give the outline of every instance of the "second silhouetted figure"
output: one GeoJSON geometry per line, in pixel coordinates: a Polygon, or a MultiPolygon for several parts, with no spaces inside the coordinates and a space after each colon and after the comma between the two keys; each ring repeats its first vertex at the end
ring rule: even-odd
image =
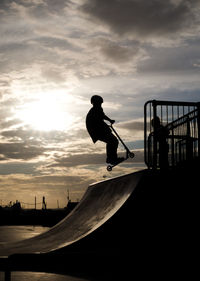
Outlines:
{"type": "Polygon", "coordinates": [[[102,106],[103,100],[102,96],[95,95],[91,97],[91,103],[93,106],[88,113],[86,119],[86,125],[88,132],[92,139],[94,143],[99,140],[104,142],[108,145],[106,145],[107,157],[106,162],[112,164],[116,164],[122,160],[122,158],[117,158],[118,139],[112,134],[112,130],[110,128],[104,121],[105,120],[109,121],[112,125],[115,121],[116,120],[112,120],[104,114],[102,106]]]}

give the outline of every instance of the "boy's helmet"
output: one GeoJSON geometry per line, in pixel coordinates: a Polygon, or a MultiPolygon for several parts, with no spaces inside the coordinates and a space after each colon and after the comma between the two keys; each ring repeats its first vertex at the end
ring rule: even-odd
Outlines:
{"type": "Polygon", "coordinates": [[[101,96],[95,95],[91,97],[91,104],[103,103],[103,98],[101,96]]]}

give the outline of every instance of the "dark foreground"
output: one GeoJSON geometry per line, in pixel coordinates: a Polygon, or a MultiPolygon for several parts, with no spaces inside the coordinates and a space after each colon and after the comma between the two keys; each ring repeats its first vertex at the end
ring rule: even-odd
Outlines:
{"type": "Polygon", "coordinates": [[[122,206],[111,218],[90,234],[78,241],[60,249],[44,254],[18,254],[10,255],[9,258],[1,258],[0,263],[0,270],[21,270],[55,272],[63,273],[75,276],[88,277],[92,280],[133,280],[135,276],[146,277],[153,277],[157,279],[186,276],[191,277],[194,272],[195,262],[195,250],[197,241],[196,237],[197,213],[197,194],[199,174],[199,161],[191,163],[187,167],[174,169],[169,171],[152,171],[146,170],[130,196],[122,206]]]}

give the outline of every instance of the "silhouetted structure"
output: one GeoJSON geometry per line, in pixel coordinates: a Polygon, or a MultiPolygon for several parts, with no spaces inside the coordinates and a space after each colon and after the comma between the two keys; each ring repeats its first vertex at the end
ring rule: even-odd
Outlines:
{"type": "Polygon", "coordinates": [[[170,167],[174,167],[178,165],[184,165],[197,158],[199,158],[200,148],[199,133],[200,135],[200,103],[190,102],[184,102],[162,101],[153,100],[147,102],[144,107],[144,152],[145,162],[148,167],[156,169],[168,166],[170,167]],[[153,126],[151,120],[157,120],[153,126]]]}
{"type": "Polygon", "coordinates": [[[21,211],[21,204],[17,199],[15,203],[13,203],[13,206],[12,204],[11,209],[15,210],[16,211],[21,211]]]}
{"type": "Polygon", "coordinates": [[[78,201],[76,202],[72,202],[69,198],[69,193],[68,196],[68,204],[63,208],[51,209],[47,209],[47,202],[46,204],[45,196],[42,197],[42,202],[38,203],[36,203],[36,196],[35,199],[35,204],[20,202],[17,199],[15,203],[10,202],[7,206],[3,206],[5,207],[0,206],[0,226],[3,225],[39,225],[46,226],[50,227],[56,224],[60,221],[72,211],[78,203],[78,201]],[[21,207],[21,204],[28,205],[34,205],[34,209],[26,209],[21,207]],[[37,204],[41,205],[42,203],[42,209],[36,209],[37,204]]]}
{"type": "Polygon", "coordinates": [[[5,225],[40,225],[44,226],[51,227],[56,224],[60,221],[72,211],[78,203],[79,202],[69,202],[65,208],[40,210],[38,209],[17,209],[6,207],[2,208],[1,206],[0,209],[0,226],[5,225]]]}
{"type": "Polygon", "coordinates": [[[42,210],[46,210],[47,206],[44,195],[43,197],[42,206],[42,210]]]}

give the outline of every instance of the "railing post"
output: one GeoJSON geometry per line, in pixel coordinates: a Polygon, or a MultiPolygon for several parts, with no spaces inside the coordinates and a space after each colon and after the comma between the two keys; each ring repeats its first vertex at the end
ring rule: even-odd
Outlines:
{"type": "MultiPolygon", "coordinates": [[[[157,166],[157,142],[156,135],[155,133],[157,129],[156,126],[156,122],[153,123],[155,123],[154,126],[153,142],[153,168],[155,168],[156,170],[157,166]]],[[[156,120],[157,112],[157,107],[156,100],[154,100],[152,101],[153,111],[153,119],[156,120]]],[[[151,123],[151,120],[150,121],[151,123]]]]}
{"type": "Polygon", "coordinates": [[[145,103],[144,108],[144,160],[147,166],[148,166],[147,153],[147,148],[148,150],[147,143],[147,119],[146,121],[147,115],[147,103],[145,103]]]}
{"type": "Polygon", "coordinates": [[[148,167],[149,168],[151,166],[150,163],[151,162],[153,161],[150,161],[150,157],[149,142],[149,136],[147,136],[148,132],[148,120],[149,122],[148,118],[151,116],[151,112],[149,117],[148,114],[148,106],[150,106],[150,113],[151,111],[151,103],[152,103],[151,101],[147,101],[144,106],[144,159],[145,163],[148,167]]]}
{"type": "Polygon", "coordinates": [[[190,123],[189,118],[188,116],[186,123],[187,129],[186,127],[187,132],[186,141],[186,160],[189,161],[193,158],[193,152],[191,138],[190,127],[190,123]]]}
{"type": "Polygon", "coordinates": [[[197,119],[198,133],[198,157],[200,157],[200,102],[198,102],[197,105],[197,109],[198,111],[197,115],[197,119]]]}
{"type": "MultiPolygon", "coordinates": [[[[173,168],[175,164],[175,156],[174,149],[175,145],[174,138],[174,129],[172,129],[172,133],[171,146],[171,164],[173,168]]],[[[169,153],[168,155],[168,161],[169,159],[169,153]]]]}

